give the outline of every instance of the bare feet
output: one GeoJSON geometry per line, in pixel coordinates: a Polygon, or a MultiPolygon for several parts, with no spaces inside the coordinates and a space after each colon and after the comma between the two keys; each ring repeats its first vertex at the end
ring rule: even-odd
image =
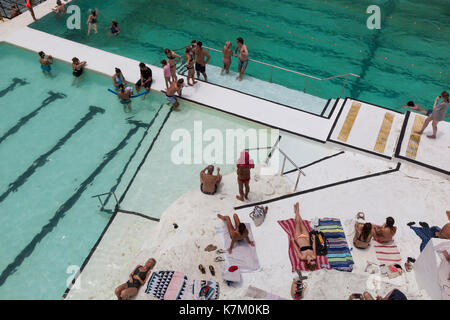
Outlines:
{"type": "Polygon", "coordinates": [[[237,199],[241,201],[244,201],[244,198],[240,196],[236,196],[236,200],[237,199]]]}
{"type": "Polygon", "coordinates": [[[249,200],[248,195],[246,195],[245,198],[247,200],[249,200]]]}
{"type": "Polygon", "coordinates": [[[414,133],[421,135],[423,132],[421,131],[415,131],[414,133]]]}
{"type": "Polygon", "coordinates": [[[432,139],[436,139],[436,136],[434,135],[427,135],[428,138],[432,139]]]}

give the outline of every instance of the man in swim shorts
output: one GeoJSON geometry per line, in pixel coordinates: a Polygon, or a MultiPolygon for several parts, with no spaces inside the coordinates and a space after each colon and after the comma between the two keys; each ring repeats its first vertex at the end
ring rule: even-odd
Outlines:
{"type": "Polygon", "coordinates": [[[204,49],[202,47],[202,43],[203,42],[199,41],[196,46],[195,53],[195,69],[197,73],[197,78],[199,79],[201,73],[206,81],[207,81],[206,68],[206,64],[208,64],[210,57],[209,53],[204,49]],[[205,55],[206,57],[206,62],[205,59],[205,55]]]}
{"type": "Polygon", "coordinates": [[[47,58],[43,51],[41,51],[37,54],[39,54],[39,61],[41,65],[41,68],[44,74],[49,75],[51,75],[51,64],[53,64],[53,58],[50,54],[47,58]]]}
{"type": "Polygon", "coordinates": [[[203,193],[211,195],[215,194],[217,190],[219,184],[220,184],[222,176],[220,174],[220,168],[217,168],[217,175],[213,175],[214,169],[214,165],[210,165],[201,171],[200,176],[200,180],[201,184],[200,189],[203,193]]]}
{"type": "Polygon", "coordinates": [[[427,117],[420,131],[416,131],[417,134],[422,134],[430,122],[432,122],[433,134],[426,136],[431,139],[436,139],[437,128],[437,124],[445,118],[447,109],[450,106],[449,93],[445,91],[443,91],[440,96],[436,97],[433,108],[432,114],[427,117]],[[438,102],[441,98],[442,100],[439,104],[438,102]]]}
{"type": "Polygon", "coordinates": [[[166,92],[166,98],[169,102],[169,103],[174,105],[174,110],[177,111],[178,109],[179,103],[176,97],[175,98],[175,93],[178,93],[179,96],[183,95],[182,94],[182,89],[184,85],[184,79],[180,79],[177,81],[172,82],[166,92]]]}
{"type": "MultiPolygon", "coordinates": [[[[138,94],[139,92],[141,87],[144,87],[145,90],[149,92],[152,82],[152,70],[142,62],[139,64],[140,72],[140,79],[136,82],[135,87],[138,94]]],[[[146,95],[142,95],[144,100],[147,94],[146,95]]]]}
{"type": "Polygon", "coordinates": [[[243,38],[239,37],[238,39],[237,37],[237,45],[235,51],[235,56],[237,56],[237,52],[239,49],[239,62],[238,67],[239,75],[236,79],[240,81],[242,80],[245,70],[248,64],[248,49],[244,42],[243,38]]]}

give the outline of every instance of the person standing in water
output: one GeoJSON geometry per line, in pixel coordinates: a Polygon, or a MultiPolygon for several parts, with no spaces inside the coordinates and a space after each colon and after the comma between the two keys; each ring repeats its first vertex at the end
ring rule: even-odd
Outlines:
{"type": "Polygon", "coordinates": [[[125,89],[123,84],[120,84],[118,87],[118,91],[117,95],[119,99],[121,104],[123,105],[124,111],[126,113],[128,108],[128,112],[131,112],[131,101],[132,89],[133,88],[129,87],[126,89],[125,89]]]}
{"type": "Polygon", "coordinates": [[[80,79],[84,69],[83,69],[87,62],[85,61],[80,62],[80,60],[76,57],[75,56],[72,60],[72,65],[74,80],[73,85],[74,85],[78,86],[79,84],[80,79]]]}
{"type": "Polygon", "coordinates": [[[28,10],[29,12],[30,10],[31,15],[34,20],[34,21],[38,21],[37,20],[34,13],[33,6],[33,0],[26,0],[26,6],[28,10]]]}
{"type": "Polygon", "coordinates": [[[222,75],[224,71],[228,74],[231,63],[231,57],[233,54],[233,50],[232,52],[231,47],[232,45],[230,41],[226,41],[222,51],[223,53],[223,57],[222,62],[223,60],[223,66],[221,72],[222,75]]]}
{"type": "Polygon", "coordinates": [[[177,81],[176,68],[176,63],[180,61],[181,60],[181,56],[177,54],[173,51],[169,49],[165,48],[164,51],[167,57],[169,65],[170,65],[171,80],[172,82],[176,82],[177,81]],[[175,60],[176,58],[176,62],[175,60]]]}
{"type": "Polygon", "coordinates": [[[43,51],[41,51],[37,54],[39,54],[39,61],[41,65],[41,68],[44,74],[47,75],[51,75],[51,64],[53,64],[53,58],[50,54],[47,58],[43,51]]]}
{"type": "Polygon", "coordinates": [[[202,47],[202,42],[200,41],[198,42],[197,42],[195,54],[196,54],[195,62],[195,69],[197,72],[197,76],[198,80],[200,77],[200,73],[202,74],[206,82],[207,82],[206,68],[206,64],[208,64],[210,57],[209,53],[204,49],[202,47]],[[206,56],[206,60],[205,62],[205,58],[206,56]]]}
{"type": "Polygon", "coordinates": [[[238,160],[237,165],[237,179],[239,191],[239,195],[235,196],[238,200],[243,201],[246,199],[248,200],[248,196],[250,189],[249,185],[250,177],[250,169],[254,168],[254,164],[249,155],[248,151],[242,151],[238,160]]]}
{"type": "Polygon", "coordinates": [[[431,139],[436,139],[437,127],[438,123],[444,119],[447,110],[450,105],[449,92],[443,91],[440,96],[436,97],[433,107],[432,113],[426,118],[422,128],[418,131],[416,133],[421,135],[426,128],[430,122],[432,122],[433,134],[426,136],[431,139]],[[438,101],[441,99],[443,100],[438,104],[438,101]]]}
{"type": "Polygon", "coordinates": [[[88,18],[87,23],[88,27],[88,31],[87,35],[89,36],[92,28],[93,29],[97,35],[98,31],[97,28],[98,12],[95,8],[94,10],[91,10],[91,12],[88,18]]]}
{"type": "Polygon", "coordinates": [[[186,65],[188,72],[187,79],[187,83],[189,86],[193,86],[196,82],[197,83],[194,78],[195,77],[194,62],[194,56],[192,48],[188,46],[185,50],[185,55],[186,65]],[[192,80],[192,84],[191,85],[189,81],[190,79],[192,80]]]}
{"type": "Polygon", "coordinates": [[[53,11],[59,15],[61,15],[61,16],[65,15],[66,11],[65,5],[63,4],[62,4],[61,0],[57,0],[57,4],[54,9],[51,10],[53,11]]]}
{"type": "Polygon", "coordinates": [[[118,36],[120,32],[120,30],[118,26],[118,22],[114,21],[112,21],[110,28],[111,34],[115,36],[118,36]]]}
{"type": "Polygon", "coordinates": [[[237,46],[235,50],[235,56],[237,56],[237,52],[239,49],[239,60],[238,69],[239,75],[236,79],[240,81],[242,80],[246,67],[247,69],[248,61],[248,55],[249,55],[247,46],[244,43],[244,42],[243,38],[239,37],[238,39],[237,37],[237,46]]]}

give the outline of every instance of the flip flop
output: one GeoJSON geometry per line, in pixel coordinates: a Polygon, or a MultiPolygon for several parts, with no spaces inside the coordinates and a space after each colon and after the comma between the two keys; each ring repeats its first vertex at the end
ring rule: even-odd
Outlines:
{"type": "Polygon", "coordinates": [[[225,259],[219,256],[215,258],[215,262],[221,262],[225,261],[225,259]]]}
{"type": "Polygon", "coordinates": [[[226,253],[226,250],[222,249],[219,249],[217,250],[216,251],[217,254],[222,254],[226,253]]]}
{"type": "Polygon", "coordinates": [[[206,274],[206,271],[202,264],[200,264],[199,266],[199,270],[203,273],[201,274],[206,274]]]}
{"type": "Polygon", "coordinates": [[[415,222],[410,222],[406,224],[408,225],[407,226],[411,227],[411,226],[415,224],[415,222]]]}
{"type": "Polygon", "coordinates": [[[211,271],[212,276],[215,276],[215,271],[213,266],[211,264],[209,267],[210,273],[211,271]]]}

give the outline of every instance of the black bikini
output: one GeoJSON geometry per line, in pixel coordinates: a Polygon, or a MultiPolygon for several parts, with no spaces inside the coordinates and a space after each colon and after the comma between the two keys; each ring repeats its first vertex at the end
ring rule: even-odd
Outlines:
{"type": "Polygon", "coordinates": [[[142,285],[141,284],[137,279],[134,279],[134,276],[137,275],[143,281],[144,281],[149,270],[144,272],[139,271],[139,266],[138,269],[137,267],[133,273],[133,281],[131,284],[130,281],[127,281],[127,285],[129,289],[131,287],[138,288],[142,285]]]}

